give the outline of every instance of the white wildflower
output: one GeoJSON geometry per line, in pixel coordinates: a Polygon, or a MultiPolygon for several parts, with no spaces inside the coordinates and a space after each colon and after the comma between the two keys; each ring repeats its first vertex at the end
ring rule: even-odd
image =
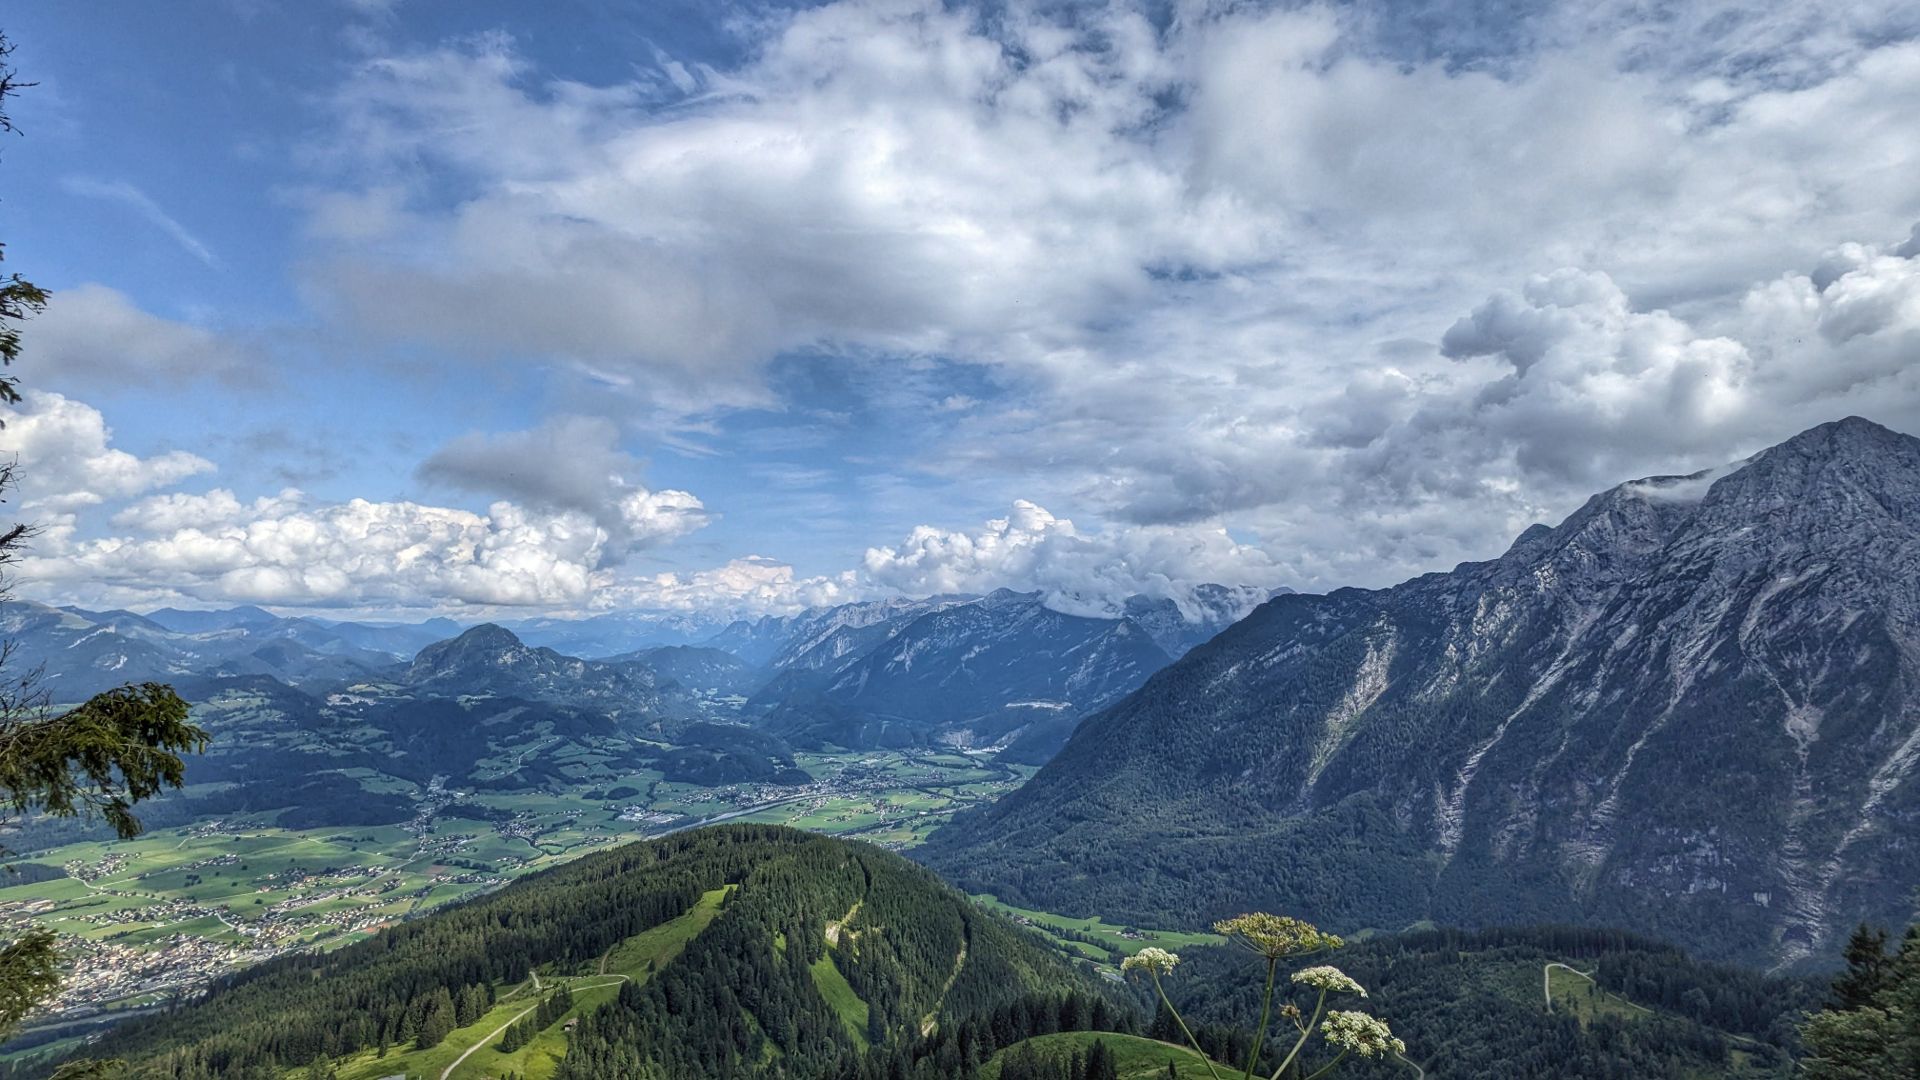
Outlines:
{"type": "Polygon", "coordinates": [[[1404,1054],[1405,1044],[1393,1035],[1385,1022],[1365,1013],[1345,1011],[1333,1011],[1328,1013],[1321,1027],[1322,1033],[1329,1044],[1366,1058],[1381,1057],[1390,1051],[1397,1054],[1404,1054]]]}
{"type": "Polygon", "coordinates": [[[1291,978],[1294,983],[1329,992],[1355,994],[1365,998],[1368,992],[1351,977],[1335,967],[1323,965],[1304,969],[1293,974],[1291,978]]]}

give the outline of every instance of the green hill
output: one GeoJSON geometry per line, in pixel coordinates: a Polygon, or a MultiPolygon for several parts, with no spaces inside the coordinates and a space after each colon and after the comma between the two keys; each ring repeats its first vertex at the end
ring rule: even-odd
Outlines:
{"type": "Polygon", "coordinates": [[[1000,916],[982,909],[922,868],[871,846],[776,827],[725,825],[617,848],[523,880],[491,896],[395,927],[337,952],[283,958],[220,983],[203,1001],[128,1023],[110,1032],[87,1053],[128,1059],[137,1077],[303,1078],[316,1060],[345,1080],[398,1076],[461,1080],[517,1074],[536,1080],[610,1077],[884,1076],[890,1056],[907,1056],[974,1016],[1002,1012],[1021,1019],[1001,1027],[1005,1041],[1043,1030],[1029,1019],[1071,994],[1073,1015],[1117,1020],[1098,980],[1000,916]]]}
{"type": "MultiPolygon", "coordinates": [[[[995,1054],[979,1071],[977,1080],[1000,1080],[1009,1060],[1033,1059],[1057,1069],[1068,1064],[1076,1055],[1085,1058],[1097,1041],[1114,1054],[1119,1080],[1162,1080],[1168,1076],[1168,1063],[1175,1065],[1177,1080],[1210,1080],[1211,1074],[1196,1053],[1189,1048],[1140,1036],[1108,1032],[1064,1032],[1027,1039],[995,1054]]],[[[1227,1067],[1216,1065],[1223,1077],[1229,1074],[1227,1067]]]]}
{"type": "MultiPolygon", "coordinates": [[[[1746,1080],[1793,1075],[1799,1017],[1820,1000],[1821,988],[1804,980],[1767,977],[1746,969],[1697,961],[1675,948],[1617,932],[1575,928],[1537,928],[1481,931],[1425,931],[1375,936],[1302,964],[1333,963],[1371,992],[1364,1008],[1387,1021],[1408,1046],[1407,1058],[1431,1080],[1559,1080],[1563,1078],[1668,1077],[1684,1080],[1746,1080]]],[[[1240,1035],[1254,1023],[1261,973],[1239,949],[1205,948],[1182,952],[1183,963],[1167,981],[1168,991],[1219,1060],[1244,1062],[1245,1045],[1240,1035]]],[[[1415,1067],[1396,1061],[1368,1063],[1349,1060],[1339,1072],[1347,1080],[1412,1079],[1415,1067]]],[[[1180,1035],[1162,1018],[1146,1034],[1178,1040],[1180,1035]]],[[[1297,1004],[1311,1009],[1312,999],[1302,995],[1297,1004]]]]}

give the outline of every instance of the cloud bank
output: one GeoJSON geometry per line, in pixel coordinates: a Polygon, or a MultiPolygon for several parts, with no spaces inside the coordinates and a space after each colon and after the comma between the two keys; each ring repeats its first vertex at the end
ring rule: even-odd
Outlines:
{"type": "MultiPolygon", "coordinates": [[[[1849,412],[1920,432],[1920,21],[1909,4],[1858,0],[1807,13],[1761,3],[1539,5],[1496,21],[1364,5],[957,5],[915,0],[845,0],[734,21],[745,59],[723,67],[643,49],[631,78],[591,83],[543,67],[504,33],[409,44],[371,37],[330,100],[298,206],[307,243],[299,273],[317,318],[370,352],[421,353],[458,368],[539,361],[552,414],[517,431],[468,433],[429,455],[413,476],[432,498],[320,503],[292,493],[171,490],[212,465],[196,456],[115,457],[100,417],[69,401],[67,459],[22,445],[50,481],[39,503],[62,515],[102,506],[45,567],[64,587],[179,588],[198,598],[344,604],[778,608],[875,593],[1036,588],[1091,606],[1204,581],[1311,589],[1386,583],[1497,551],[1527,523],[1558,518],[1593,490],[1637,476],[1709,468],[1849,412]],[[926,436],[899,440],[887,477],[926,476],[1006,513],[982,524],[926,495],[831,558],[783,551],[776,535],[671,573],[652,560],[754,496],[682,481],[654,487],[612,416],[642,415],[724,457],[733,418],[806,412],[783,372],[860,372],[875,415],[926,436]],[[485,511],[430,505],[441,494],[490,501],[485,511]]],[[[214,333],[148,316],[112,288],[65,289],[32,338],[55,367],[96,381],[248,368],[250,353],[214,333]]],[[[847,532],[880,515],[816,482],[808,504],[847,532]]],[[[873,481],[862,462],[809,460],[763,473],[873,481]]]]}

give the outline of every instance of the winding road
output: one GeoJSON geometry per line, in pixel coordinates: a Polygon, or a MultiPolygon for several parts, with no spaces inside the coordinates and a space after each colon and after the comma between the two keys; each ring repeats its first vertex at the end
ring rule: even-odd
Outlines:
{"type": "MultiPolygon", "coordinates": [[[[539,1007],[539,1002],[535,1003],[517,1014],[468,1048],[440,1074],[439,1080],[449,1080],[457,1068],[469,1057],[478,1050],[496,1040],[505,1033],[508,1028],[539,1007]]],[[[587,984],[575,984],[572,989],[587,990],[613,985],[629,980],[629,976],[622,974],[608,977],[604,981],[587,984]]],[[[538,982],[537,973],[533,973],[536,989],[538,982]]]]}

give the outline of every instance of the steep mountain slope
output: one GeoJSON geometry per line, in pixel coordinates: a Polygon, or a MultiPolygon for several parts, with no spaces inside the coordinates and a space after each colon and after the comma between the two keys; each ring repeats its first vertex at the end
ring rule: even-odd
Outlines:
{"type": "Polygon", "coordinates": [[[923,614],[890,636],[880,647],[827,677],[800,684],[768,714],[767,727],[800,744],[831,743],[844,746],[915,745],[942,738],[989,744],[1037,724],[1055,731],[1060,741],[1078,718],[1121,697],[1169,660],[1165,653],[1131,621],[1066,615],[1046,607],[1040,594],[1000,590],[986,597],[923,614]]]}
{"type": "Polygon", "coordinates": [[[1464,924],[1576,918],[1632,926],[1719,955],[1789,962],[1826,955],[1859,917],[1897,922],[1920,875],[1920,783],[1920,441],[1855,418],[1819,427],[1725,470],[1632,482],[1596,496],[1557,528],[1529,528],[1501,558],[1415,579],[1392,589],[1278,597],[1080,728],[1063,752],[1020,792],[936,835],[927,857],[973,889],[1056,911],[1102,907],[1108,916],[1204,918],[1249,906],[1287,909],[1338,927],[1403,925],[1426,916],[1464,924]]]}
{"type": "Polygon", "coordinates": [[[602,993],[564,1043],[561,1077],[810,1077],[886,1075],[866,1058],[884,1063],[893,1045],[907,1046],[926,1032],[1034,993],[1098,992],[1091,979],[999,917],[984,911],[919,867],[872,847],[771,827],[726,826],[620,847],[520,881],[490,897],[381,932],[373,939],[332,953],[286,957],[238,977],[191,1006],[125,1024],[87,1052],[126,1058],[137,1067],[167,1063],[168,1075],[226,1077],[323,1057],[341,1060],[350,1075],[385,1075],[370,1049],[393,1044],[396,1055],[446,1042],[444,1059],[452,1063],[462,1041],[488,1047],[499,1037],[490,1018],[505,1020],[536,998],[529,975],[602,993]],[[630,947],[661,927],[684,924],[684,947],[659,960],[629,962],[630,947]],[[452,1031],[427,1018],[443,1007],[452,1031]],[[858,1028],[846,1016],[854,1006],[866,1015],[858,1028]],[[706,917],[688,924],[685,917],[705,904],[706,917]]]}

